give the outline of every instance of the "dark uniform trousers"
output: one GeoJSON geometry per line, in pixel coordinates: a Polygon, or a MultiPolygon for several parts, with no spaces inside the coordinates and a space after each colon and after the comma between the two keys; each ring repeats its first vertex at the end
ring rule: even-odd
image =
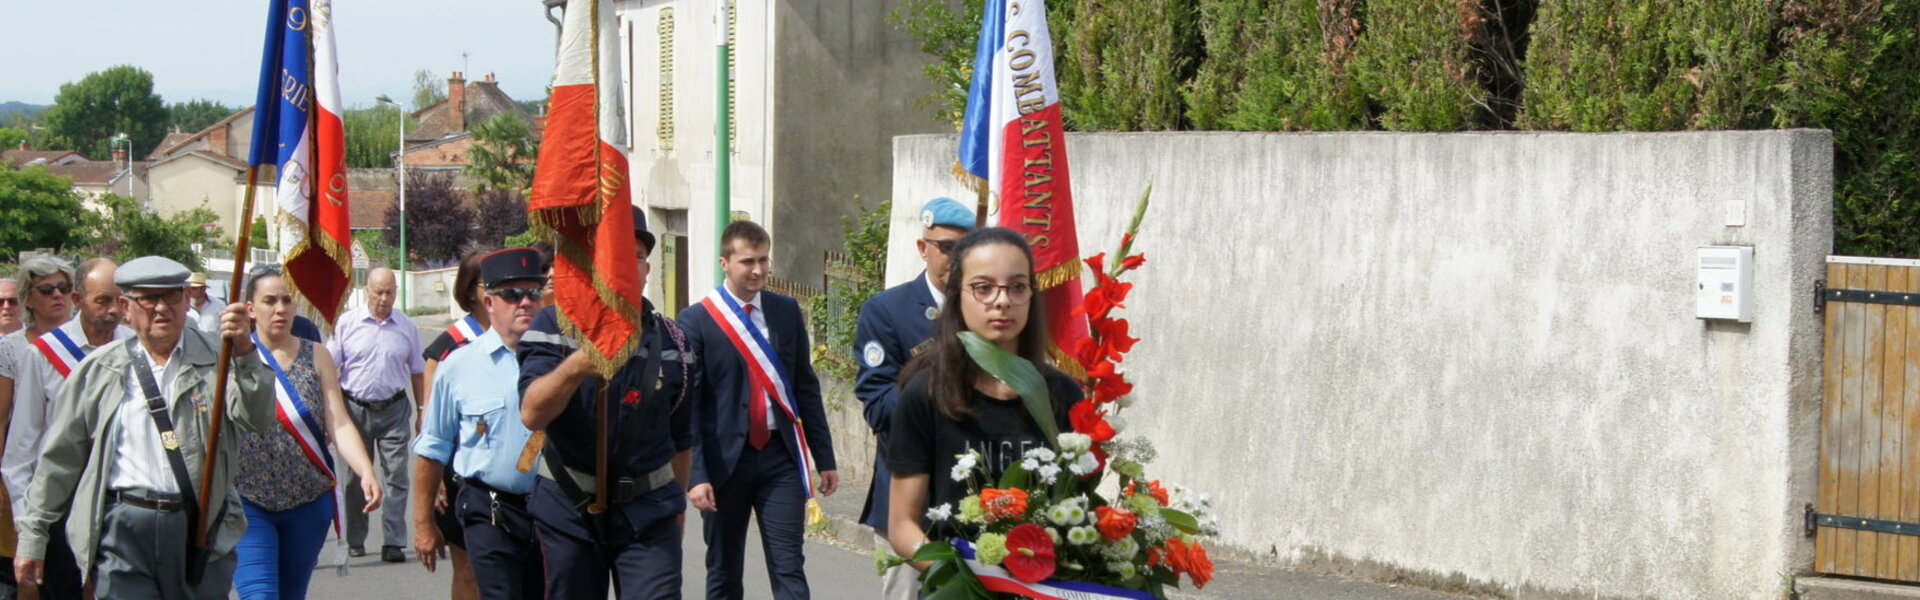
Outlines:
{"type": "MultiPolygon", "coordinates": [[[[583,505],[578,509],[556,482],[543,477],[537,480],[528,505],[535,518],[546,567],[546,597],[551,599],[608,598],[609,573],[613,582],[615,595],[622,600],[676,600],[681,597],[682,531],[676,518],[684,509],[684,490],[676,483],[670,483],[625,503],[611,505],[605,515],[611,535],[625,540],[597,540],[596,528],[583,505]]],[[[468,539],[470,552],[474,543],[471,530],[468,539]]]]}
{"type": "Polygon", "coordinates": [[[39,593],[41,598],[50,600],[56,598],[82,598],[82,574],[77,564],[76,556],[65,534],[67,519],[63,516],[47,528],[50,533],[45,553],[44,569],[39,593]]]}
{"type": "Polygon", "coordinates": [[[482,598],[512,600],[539,598],[544,587],[542,555],[532,516],[528,510],[526,497],[503,493],[491,493],[476,481],[469,481],[459,487],[455,512],[461,524],[475,579],[482,598]]]}
{"type": "Polygon", "coordinates": [[[779,600],[803,600],[811,597],[805,576],[803,548],[806,495],[796,462],[789,450],[789,437],[775,431],[763,448],[757,451],[745,443],[733,473],[715,492],[718,511],[702,515],[706,543],[707,587],[709,600],[745,598],[743,582],[747,531],[750,519],[757,515],[773,597],[779,600]]]}

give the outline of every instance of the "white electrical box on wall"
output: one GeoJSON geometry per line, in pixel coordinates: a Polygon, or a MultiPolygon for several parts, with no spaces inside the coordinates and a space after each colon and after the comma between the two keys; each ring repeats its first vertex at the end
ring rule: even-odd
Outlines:
{"type": "Polygon", "coordinates": [[[1721,246],[1702,246],[1697,249],[1696,317],[1701,319],[1728,320],[1746,323],[1752,321],[1753,247],[1721,246]]]}

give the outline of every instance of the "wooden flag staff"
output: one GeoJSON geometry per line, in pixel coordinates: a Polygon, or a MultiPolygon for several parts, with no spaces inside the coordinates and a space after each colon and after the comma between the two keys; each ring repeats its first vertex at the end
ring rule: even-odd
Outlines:
{"type": "MultiPolygon", "coordinates": [[[[213,403],[203,469],[199,486],[195,540],[196,548],[208,549],[210,501],[213,495],[214,475],[219,455],[219,445],[226,408],[227,385],[234,349],[233,339],[223,336],[217,365],[213,403]]],[[[250,250],[252,228],[244,222],[254,211],[259,165],[249,165],[246,175],[247,186],[244,194],[243,209],[237,217],[240,221],[233,260],[233,271],[229,290],[236,294],[243,287],[247,260],[250,250]]]]}

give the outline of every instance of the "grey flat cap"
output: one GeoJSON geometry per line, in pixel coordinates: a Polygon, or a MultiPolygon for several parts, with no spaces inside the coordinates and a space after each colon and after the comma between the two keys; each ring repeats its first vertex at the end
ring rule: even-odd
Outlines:
{"type": "Polygon", "coordinates": [[[144,256],[132,260],[118,267],[115,272],[115,284],[123,289],[134,288],[182,288],[187,286],[191,272],[187,267],[173,260],[157,256],[144,256]]]}

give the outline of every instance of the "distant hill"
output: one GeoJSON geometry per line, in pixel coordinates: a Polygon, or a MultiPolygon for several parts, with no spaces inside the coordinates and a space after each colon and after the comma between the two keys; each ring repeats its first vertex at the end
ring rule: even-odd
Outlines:
{"type": "Polygon", "coordinates": [[[0,117],[4,117],[9,116],[15,113],[24,113],[30,117],[49,107],[49,106],[29,104],[23,102],[13,101],[0,102],[0,117]]]}

